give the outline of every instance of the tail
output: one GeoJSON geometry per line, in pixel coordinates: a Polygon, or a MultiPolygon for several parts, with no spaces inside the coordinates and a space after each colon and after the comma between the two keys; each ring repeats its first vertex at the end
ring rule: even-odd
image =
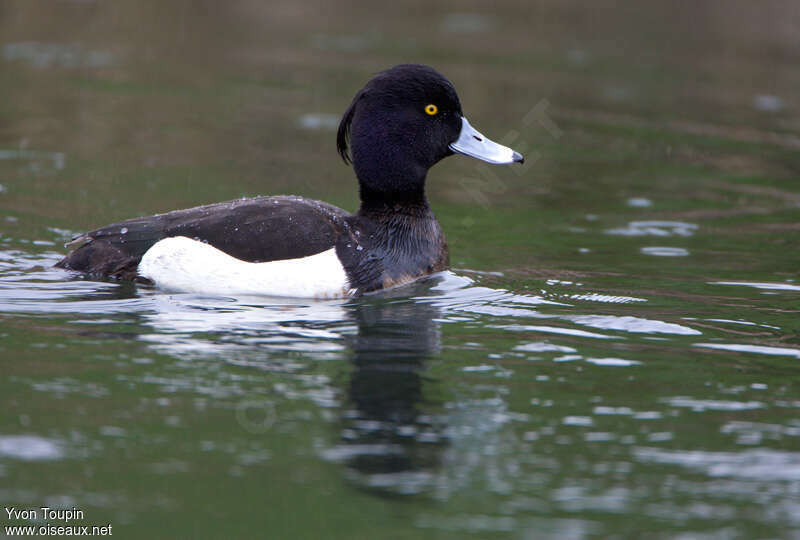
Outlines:
{"type": "Polygon", "coordinates": [[[89,237],[83,236],[75,239],[66,245],[69,247],[80,245],[57,263],[54,266],[75,271],[94,277],[108,277],[123,280],[138,280],[137,269],[141,257],[126,253],[117,247],[106,241],[93,239],[89,237]]]}

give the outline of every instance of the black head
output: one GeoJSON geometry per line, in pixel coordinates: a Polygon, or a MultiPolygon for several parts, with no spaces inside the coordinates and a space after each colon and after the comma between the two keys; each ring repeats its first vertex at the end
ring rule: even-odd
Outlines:
{"type": "Polygon", "coordinates": [[[428,169],[443,158],[453,153],[449,146],[458,139],[462,126],[462,109],[453,84],[431,67],[415,64],[402,64],[377,74],[356,95],[345,113],[338,129],[337,147],[345,163],[352,162],[361,185],[362,197],[372,195],[395,200],[424,191],[424,180],[428,169]]]}

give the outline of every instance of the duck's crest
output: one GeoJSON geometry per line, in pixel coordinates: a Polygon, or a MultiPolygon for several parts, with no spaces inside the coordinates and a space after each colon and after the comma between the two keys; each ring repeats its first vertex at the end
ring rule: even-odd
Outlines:
{"type": "Polygon", "coordinates": [[[348,151],[350,132],[351,126],[357,103],[365,95],[365,90],[363,89],[356,94],[351,103],[345,112],[339,124],[337,135],[337,149],[345,164],[352,164],[352,159],[348,151]]]}

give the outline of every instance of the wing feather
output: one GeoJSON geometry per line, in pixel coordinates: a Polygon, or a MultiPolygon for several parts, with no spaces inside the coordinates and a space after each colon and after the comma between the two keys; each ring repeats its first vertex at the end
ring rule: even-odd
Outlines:
{"type": "Polygon", "coordinates": [[[76,237],[66,246],[76,248],[56,265],[89,274],[131,279],[135,276],[135,269],[145,252],[162,238],[184,236],[205,242],[236,258],[249,262],[264,262],[304,257],[325,251],[333,247],[346,224],[344,218],[349,214],[341,209],[319,201],[291,196],[276,196],[235,200],[124,221],[106,226],[76,237]]]}

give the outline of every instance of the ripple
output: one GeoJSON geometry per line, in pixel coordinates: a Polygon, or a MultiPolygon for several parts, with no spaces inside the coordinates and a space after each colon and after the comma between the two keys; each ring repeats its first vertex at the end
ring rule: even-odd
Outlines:
{"type": "Polygon", "coordinates": [[[620,330],[632,333],[658,333],[678,335],[701,335],[701,332],[688,327],[676,324],[630,316],[592,315],[563,316],[564,319],[580,324],[600,329],[613,330],[620,330]]]}
{"type": "MultiPolygon", "coordinates": [[[[771,329],[780,330],[781,328],[777,326],[763,324],[744,320],[736,320],[716,318],[703,319],[710,322],[717,322],[721,323],[741,325],[748,326],[758,326],[771,329]]],[[[697,320],[696,318],[688,317],[684,317],[685,320],[697,320]]]]}
{"type": "Polygon", "coordinates": [[[731,421],[722,426],[720,433],[745,434],[758,434],[759,438],[758,443],[762,436],[767,436],[773,439],[779,439],[784,436],[800,437],[800,422],[794,421],[795,425],[786,426],[779,424],[772,424],[744,421],[731,421]]]}
{"type": "Polygon", "coordinates": [[[748,402],[699,399],[683,396],[674,396],[676,397],[664,398],[659,400],[674,407],[689,408],[696,412],[703,412],[707,410],[735,411],[760,409],[765,407],[764,403],[756,401],[746,401],[748,402]]]}
{"type": "Polygon", "coordinates": [[[578,337],[584,337],[596,339],[617,339],[617,337],[574,329],[569,328],[545,326],[511,325],[492,325],[488,328],[504,329],[505,330],[535,332],[559,334],[568,335],[578,337]]]}
{"type": "Polygon", "coordinates": [[[647,299],[634,297],[624,296],[605,295],[594,293],[588,293],[586,294],[575,294],[568,296],[569,299],[587,301],[607,303],[617,303],[622,304],[640,302],[647,302],[647,299]]]}
{"type": "Polygon", "coordinates": [[[595,365],[604,366],[616,366],[623,367],[636,365],[640,365],[642,362],[636,361],[617,358],[585,358],[585,361],[595,365]]]}
{"type": "Polygon", "coordinates": [[[654,256],[673,257],[689,256],[689,252],[687,249],[674,247],[643,247],[639,250],[642,254],[654,256]]]}
{"type": "Polygon", "coordinates": [[[96,383],[89,382],[83,383],[77,380],[70,378],[58,378],[44,382],[30,383],[33,390],[61,397],[70,394],[75,394],[95,398],[105,397],[110,394],[109,390],[103,386],[96,383]]]}
{"type": "Polygon", "coordinates": [[[35,461],[54,460],[62,458],[64,454],[60,443],[54,440],[34,435],[0,435],[0,457],[30,461],[35,461]]]}
{"type": "Polygon", "coordinates": [[[412,495],[422,493],[430,487],[436,477],[433,474],[421,471],[414,472],[410,471],[387,473],[374,473],[370,474],[358,473],[351,470],[348,475],[352,479],[367,487],[404,495],[412,495]]]}
{"type": "Polygon", "coordinates": [[[641,461],[678,465],[700,470],[713,477],[734,477],[765,481],[791,482],[800,481],[800,453],[763,449],[757,449],[740,452],[684,451],[645,447],[634,448],[634,456],[641,461]]]}
{"type": "Polygon", "coordinates": [[[575,348],[552,344],[545,342],[534,342],[532,343],[522,344],[514,347],[514,351],[531,352],[557,352],[570,353],[577,352],[575,348]]]}
{"type": "Polygon", "coordinates": [[[745,286],[766,290],[800,291],[800,286],[784,283],[762,282],[738,282],[720,281],[718,282],[709,282],[709,284],[720,285],[745,286]]]}
{"type": "Polygon", "coordinates": [[[593,418],[586,416],[567,416],[562,419],[562,424],[572,426],[583,426],[585,427],[593,425],[593,418]]]}
{"type": "Polygon", "coordinates": [[[626,204],[631,207],[638,208],[643,208],[650,207],[654,204],[650,199],[642,197],[633,197],[626,200],[626,204]]]}
{"type": "Polygon", "coordinates": [[[764,346],[741,344],[698,343],[693,346],[715,349],[739,352],[780,356],[791,356],[800,359],[800,349],[787,348],[764,346]]]}
{"type": "Polygon", "coordinates": [[[675,221],[631,221],[626,227],[610,229],[605,230],[605,233],[610,235],[631,236],[649,236],[668,237],[675,236],[688,237],[693,236],[698,228],[698,225],[690,223],[675,221]]]}
{"type": "Polygon", "coordinates": [[[495,516],[468,514],[469,515],[443,516],[422,515],[417,518],[415,525],[420,528],[435,529],[450,531],[485,532],[512,532],[515,528],[516,521],[513,517],[505,516],[495,516]]]}
{"type": "Polygon", "coordinates": [[[236,298],[220,297],[215,298],[189,294],[174,294],[170,295],[154,294],[151,298],[151,306],[156,309],[146,315],[148,323],[161,332],[184,333],[194,333],[214,331],[235,331],[240,333],[259,332],[271,327],[276,330],[298,332],[302,337],[339,339],[341,335],[335,331],[303,327],[298,325],[282,326],[291,323],[331,323],[346,320],[346,312],[343,306],[345,301],[335,300],[270,299],[266,302],[262,299],[240,297],[236,298]]]}
{"type": "Polygon", "coordinates": [[[593,410],[593,414],[598,415],[621,415],[626,416],[633,415],[634,411],[629,407],[596,406],[593,410]]]}
{"type": "Polygon", "coordinates": [[[403,453],[402,446],[395,444],[344,444],[324,449],[320,453],[320,457],[327,461],[342,462],[360,456],[375,456],[398,455],[403,453]]]}

